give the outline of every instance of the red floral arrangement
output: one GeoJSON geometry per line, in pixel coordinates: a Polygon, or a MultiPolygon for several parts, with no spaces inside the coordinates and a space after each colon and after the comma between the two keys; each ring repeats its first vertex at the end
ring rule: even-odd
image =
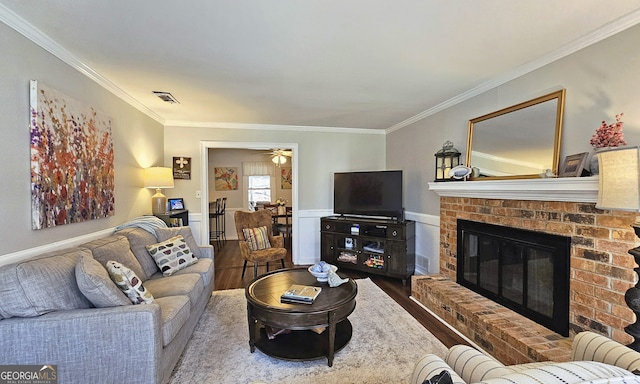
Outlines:
{"type": "Polygon", "coordinates": [[[606,121],[602,121],[601,127],[597,128],[595,133],[590,140],[590,144],[596,148],[625,146],[627,144],[622,131],[623,121],[620,121],[624,114],[620,113],[615,116],[615,122],[611,124],[607,124],[606,121]]]}

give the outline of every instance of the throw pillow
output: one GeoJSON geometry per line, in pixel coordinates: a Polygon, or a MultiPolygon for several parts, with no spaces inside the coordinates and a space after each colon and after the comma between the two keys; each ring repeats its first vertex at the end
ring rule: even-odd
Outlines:
{"type": "Polygon", "coordinates": [[[142,282],[134,272],[120,263],[111,260],[107,262],[107,269],[111,278],[115,283],[125,294],[129,298],[133,304],[149,304],[153,303],[154,299],[151,293],[144,288],[142,282]]]}
{"type": "Polygon", "coordinates": [[[453,384],[452,378],[449,372],[445,370],[443,370],[438,374],[432,377],[425,380],[422,384],[453,384]]]}
{"type": "Polygon", "coordinates": [[[97,308],[131,305],[131,302],[115,284],[111,279],[106,269],[96,260],[93,257],[85,255],[78,259],[75,270],[76,281],[81,292],[97,308]]]}
{"type": "Polygon", "coordinates": [[[149,253],[156,263],[164,276],[169,276],[197,262],[198,259],[193,254],[182,235],[178,235],[170,238],[167,240],[156,244],[150,245],[146,247],[149,253]]]}
{"type": "Polygon", "coordinates": [[[253,228],[247,228],[243,229],[243,233],[245,240],[248,244],[249,248],[254,251],[264,249],[271,248],[271,244],[270,244],[266,225],[261,227],[253,228]]]}
{"type": "Polygon", "coordinates": [[[183,237],[193,254],[197,258],[201,258],[200,248],[197,243],[193,235],[190,227],[186,226],[181,226],[183,227],[156,228],[155,232],[156,232],[157,241],[162,242],[179,235],[183,237]]]}

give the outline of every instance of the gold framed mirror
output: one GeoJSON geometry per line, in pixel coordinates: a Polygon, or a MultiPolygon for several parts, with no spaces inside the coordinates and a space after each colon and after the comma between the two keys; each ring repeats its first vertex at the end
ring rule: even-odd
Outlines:
{"type": "Polygon", "coordinates": [[[549,169],[556,175],[558,174],[565,93],[564,89],[469,120],[466,165],[475,169],[470,180],[532,178],[540,178],[549,169]]]}

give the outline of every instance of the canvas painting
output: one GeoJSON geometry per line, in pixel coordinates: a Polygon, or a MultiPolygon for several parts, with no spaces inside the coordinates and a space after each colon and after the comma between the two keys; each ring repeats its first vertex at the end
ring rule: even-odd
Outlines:
{"type": "Polygon", "coordinates": [[[282,167],[281,170],[281,189],[292,189],[292,168],[290,167],[282,167]]]}
{"type": "Polygon", "coordinates": [[[32,221],[32,229],[40,229],[114,216],[115,201],[114,196],[114,152],[110,118],[88,106],[34,80],[30,85],[30,130],[32,221]]]}
{"type": "Polygon", "coordinates": [[[215,189],[217,191],[221,191],[238,190],[238,184],[237,167],[214,167],[215,189]]]}

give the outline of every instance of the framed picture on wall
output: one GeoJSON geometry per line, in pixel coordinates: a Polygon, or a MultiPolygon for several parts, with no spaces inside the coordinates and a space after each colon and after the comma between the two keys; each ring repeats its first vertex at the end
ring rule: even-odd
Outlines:
{"type": "Polygon", "coordinates": [[[281,167],[281,189],[292,189],[292,171],[291,167],[281,167]]]}
{"type": "Polygon", "coordinates": [[[237,167],[214,167],[214,173],[215,191],[223,191],[238,190],[238,176],[237,167]]]}
{"type": "Polygon", "coordinates": [[[174,179],[178,179],[189,180],[191,179],[191,157],[173,157],[173,163],[172,161],[173,169],[173,175],[174,179]]]}

